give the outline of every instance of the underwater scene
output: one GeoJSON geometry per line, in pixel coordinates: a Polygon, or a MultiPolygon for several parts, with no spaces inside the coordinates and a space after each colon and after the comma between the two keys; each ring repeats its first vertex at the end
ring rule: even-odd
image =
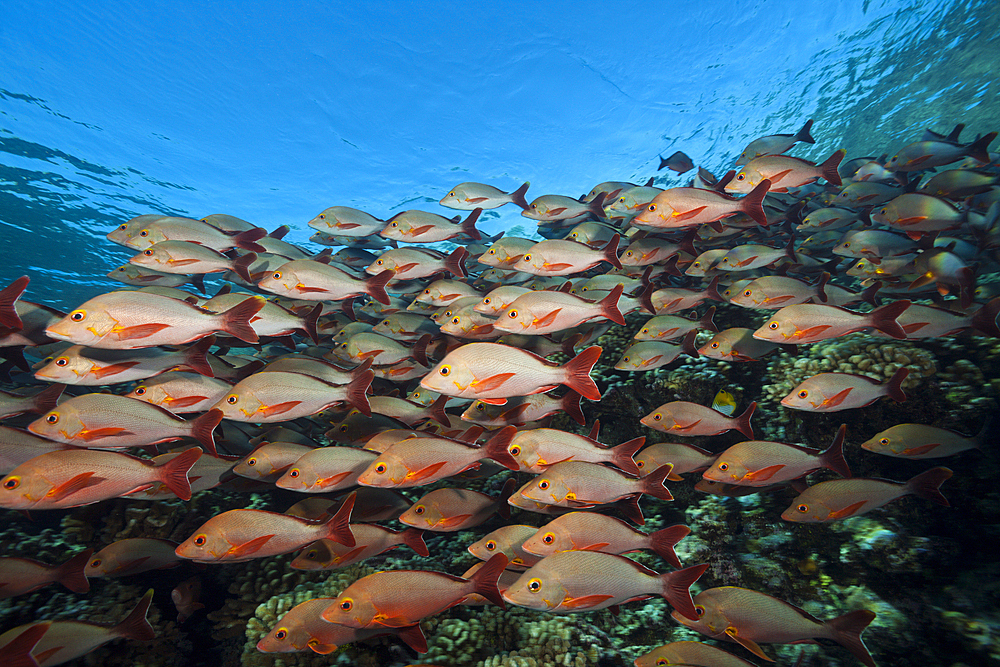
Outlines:
{"type": "Polygon", "coordinates": [[[4,8],[0,48],[0,457],[0,658],[10,667],[80,666],[647,667],[1000,665],[1000,494],[996,491],[1000,376],[1000,90],[995,74],[1000,16],[992,2],[769,2],[620,6],[604,3],[300,3],[281,9],[252,4],[30,2],[4,8]]]}

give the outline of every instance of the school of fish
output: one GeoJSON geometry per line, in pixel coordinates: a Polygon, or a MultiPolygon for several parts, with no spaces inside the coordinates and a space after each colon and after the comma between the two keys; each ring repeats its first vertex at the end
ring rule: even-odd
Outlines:
{"type": "MultiPolygon", "coordinates": [[[[868,667],[877,664],[861,636],[876,614],[864,608],[823,620],[765,591],[729,586],[691,590],[709,565],[680,562],[673,548],[692,531],[682,524],[644,533],[642,505],[673,501],[670,486],[700,479],[699,488],[746,493],[788,485],[796,494],[780,517],[789,522],[829,522],[860,515],[911,494],[948,507],[940,488],[954,473],[939,465],[905,481],[853,477],[844,454],[845,438],[865,439],[860,452],[913,459],[945,458],[982,447],[984,437],[916,423],[899,423],[874,435],[852,433],[850,412],[826,449],[755,439],[753,401],[741,408],[723,386],[712,406],[671,400],[637,419],[658,441],[605,442],[586,414],[604,390],[592,371],[599,362],[611,373],[643,373],[699,355],[731,363],[755,363],[774,351],[865,332],[904,341],[967,332],[999,338],[1000,299],[976,281],[982,252],[1000,246],[1000,175],[991,132],[970,141],[929,131],[888,158],[851,158],[835,149],[817,163],[786,154],[798,144],[814,144],[811,119],[797,132],[753,139],[722,178],[700,168],[687,188],[608,181],[579,198],[548,193],[528,200],[528,182],[510,193],[474,181],[458,184],[439,202],[460,216],[408,209],[385,220],[346,206],[329,206],[307,223],[317,244],[342,248],[315,253],[282,240],[287,226],[271,232],[225,213],[195,219],[147,213],[119,224],[106,238],[137,253],[107,277],[122,284],[64,312],[24,299],[33,277],[20,277],[0,291],[0,349],[16,389],[0,394],[0,508],[30,512],[78,507],[115,498],[183,501],[214,487],[244,492],[280,488],[304,494],[286,513],[240,508],[214,515],[183,541],[127,539],[53,565],[26,558],[0,558],[0,597],[16,597],[54,583],[86,595],[90,578],[130,576],[191,562],[229,567],[253,559],[296,552],[292,568],[333,571],[402,546],[428,557],[427,534],[474,530],[479,538],[468,550],[483,562],[465,573],[390,569],[360,578],[334,598],[310,600],[290,610],[258,644],[259,651],[332,653],[340,645],[389,634],[419,653],[428,649],[419,621],[458,605],[488,604],[563,614],[612,609],[659,595],[677,623],[770,662],[763,644],[836,643],[868,667]],[[517,206],[545,240],[484,235],[476,226],[483,210],[517,206]],[[598,340],[614,326],[637,331],[619,359],[608,359],[598,340]],[[684,444],[683,438],[734,432],[746,439],[721,451],[684,444]],[[714,322],[738,308],[753,312],[758,327],[719,329],[714,322]],[[627,556],[645,550],[659,555],[664,567],[652,570],[627,556]],[[202,296],[209,273],[226,282],[210,299],[202,296]]],[[[107,626],[76,619],[40,621],[2,630],[0,655],[12,665],[59,665],[117,638],[150,639],[150,590],[120,624],[107,626]]],[[[808,378],[780,401],[784,409],[817,412],[856,410],[885,399],[905,402],[903,368],[884,383],[859,375],[828,371],[808,378]]],[[[669,643],[634,661],[637,666],[751,664],[712,643],[669,643]]],[[[197,576],[171,592],[182,620],[202,610],[197,576]]],[[[679,151],[659,164],[681,174],[696,166],[679,151]]]]}

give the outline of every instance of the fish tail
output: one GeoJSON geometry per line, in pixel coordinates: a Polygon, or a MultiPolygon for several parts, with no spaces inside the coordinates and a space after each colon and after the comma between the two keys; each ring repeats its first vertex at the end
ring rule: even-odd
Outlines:
{"type": "Polygon", "coordinates": [[[699,619],[690,591],[690,587],[708,568],[710,564],[704,563],[659,575],[663,586],[661,594],[678,612],[687,618],[693,620],[699,619]]]}
{"type": "Polygon", "coordinates": [[[700,328],[709,330],[717,333],[719,330],[717,326],[714,322],[714,315],[716,312],[716,306],[711,306],[702,317],[698,320],[700,328]]]}
{"type": "Polygon", "coordinates": [[[38,667],[39,663],[32,654],[35,647],[50,627],[52,621],[35,622],[0,649],[0,659],[6,667],[38,667]]]}
{"type": "Polygon", "coordinates": [[[125,619],[110,629],[110,634],[114,636],[142,641],[148,641],[155,638],[156,634],[146,617],[153,595],[153,589],[149,589],[125,619]]]}
{"type": "Polygon", "coordinates": [[[673,496],[666,488],[664,484],[667,478],[673,470],[673,464],[668,463],[660,466],[649,475],[641,479],[642,493],[648,494],[665,501],[669,501],[673,500],[673,496]]]}
{"type": "Polygon", "coordinates": [[[191,428],[191,436],[198,440],[212,456],[217,456],[217,451],[214,440],[213,433],[215,429],[223,419],[223,412],[218,409],[212,409],[193,420],[191,428]]]}
{"type": "Polygon", "coordinates": [[[944,139],[949,142],[958,143],[959,139],[961,133],[964,129],[966,127],[964,123],[958,123],[949,135],[944,139]]]}
{"type": "Polygon", "coordinates": [[[719,293],[718,288],[721,279],[721,275],[717,275],[712,278],[709,284],[705,289],[703,293],[706,298],[721,302],[726,302],[725,298],[719,293]]]}
{"type": "Polygon", "coordinates": [[[447,257],[444,263],[444,267],[456,276],[463,279],[468,277],[465,266],[465,261],[468,255],[468,251],[463,247],[458,247],[447,257]]]}
{"type": "Polygon", "coordinates": [[[222,330],[247,343],[255,344],[259,343],[259,337],[250,324],[250,319],[260,311],[266,303],[264,298],[259,296],[252,296],[220,314],[222,321],[222,330]]]}
{"type": "Polygon", "coordinates": [[[426,367],[430,365],[427,356],[427,348],[432,339],[431,334],[427,333],[422,335],[412,347],[410,356],[421,365],[426,367]]]}
{"type": "Polygon", "coordinates": [[[302,330],[315,344],[319,345],[319,337],[317,328],[319,319],[322,314],[323,308],[322,303],[318,303],[314,308],[309,311],[302,319],[302,330]]]}
{"type": "Polygon", "coordinates": [[[511,202],[524,210],[528,210],[529,206],[525,198],[525,195],[530,185],[530,182],[526,182],[510,194],[511,202]]]}
{"type": "Polygon", "coordinates": [[[249,252],[233,261],[232,270],[242,279],[248,283],[255,283],[249,271],[251,265],[257,261],[258,257],[255,253],[249,252]]]}
{"type": "Polygon", "coordinates": [[[209,336],[200,340],[188,348],[185,352],[185,366],[191,370],[206,377],[215,378],[214,372],[207,359],[207,355],[210,348],[215,342],[215,336],[209,336]]]}
{"type": "Polygon", "coordinates": [[[423,557],[429,557],[429,551],[423,537],[425,531],[415,528],[408,528],[402,532],[401,537],[405,545],[423,557]]]}
{"type": "Polygon", "coordinates": [[[940,486],[953,475],[953,471],[945,467],[936,467],[914,477],[905,484],[906,491],[910,493],[944,506],[950,506],[950,504],[940,491],[940,486]]]}
{"type": "Polygon", "coordinates": [[[371,384],[374,378],[374,372],[369,369],[356,377],[345,387],[345,400],[367,417],[371,417],[371,411],[369,401],[367,397],[367,391],[371,384]]]}
{"type": "Polygon", "coordinates": [[[594,200],[587,205],[588,210],[594,215],[599,218],[604,218],[608,216],[604,210],[604,206],[608,193],[602,192],[597,195],[594,200]]]}
{"type": "Polygon", "coordinates": [[[365,280],[365,292],[377,301],[385,305],[390,305],[390,299],[385,289],[386,284],[394,277],[395,272],[391,270],[385,270],[374,276],[365,280]]]}
{"type": "Polygon", "coordinates": [[[569,390],[560,401],[561,408],[575,421],[582,426],[586,426],[586,421],[582,411],[581,402],[582,396],[577,392],[573,390],[569,390]]]}
{"type": "Polygon", "coordinates": [[[742,414],[738,417],[736,419],[735,429],[737,430],[752,440],[755,439],[750,421],[753,414],[757,406],[757,402],[752,402],[742,414]]]}
{"type": "Polygon", "coordinates": [[[857,610],[827,621],[825,624],[832,633],[832,639],[852,653],[856,658],[869,667],[876,667],[874,660],[861,638],[861,634],[877,615],[869,610],[857,610]]]}
{"type": "Polygon", "coordinates": [[[189,472],[204,452],[198,447],[194,447],[183,452],[160,467],[161,475],[161,480],[167,488],[181,499],[186,501],[191,499],[191,490],[189,476],[189,472]]]}
{"type": "Polygon", "coordinates": [[[765,213],[764,214],[762,203],[771,185],[771,180],[764,179],[749,193],[740,200],[740,210],[752,218],[759,225],[763,227],[768,227],[768,222],[765,213]]]}
{"type": "Polygon", "coordinates": [[[794,137],[795,141],[813,144],[815,143],[815,139],[811,136],[810,131],[813,124],[813,119],[809,119],[794,137]]]}
{"type": "Polygon", "coordinates": [[[255,242],[267,235],[267,230],[263,228],[258,227],[253,229],[238,233],[232,236],[232,241],[235,246],[256,253],[262,253],[266,252],[266,248],[255,242]]]}
{"type": "Polygon", "coordinates": [[[970,267],[966,266],[959,270],[958,275],[959,287],[960,307],[967,310],[972,304],[974,300],[974,293],[976,282],[975,271],[970,267]]]}
{"type": "Polygon", "coordinates": [[[366,371],[367,371],[372,367],[373,363],[373,358],[369,357],[364,360],[360,365],[356,367],[350,372],[352,380],[358,377],[366,371]]]}
{"type": "Polygon", "coordinates": [[[508,564],[508,559],[504,554],[498,553],[493,556],[476,572],[469,578],[469,582],[473,583],[474,588],[471,592],[479,594],[494,604],[505,610],[506,606],[498,588],[498,580],[508,564]]]}
{"type": "Polygon", "coordinates": [[[674,548],[677,543],[691,532],[690,528],[682,524],[679,524],[656,531],[650,535],[651,547],[658,555],[669,563],[674,567],[680,569],[682,565],[675,553],[674,548]]]}
{"type": "Polygon", "coordinates": [[[515,479],[512,477],[505,482],[498,499],[499,506],[496,510],[505,521],[510,521],[511,518],[510,507],[508,500],[517,489],[518,485],[515,479]]]}
{"type": "Polygon", "coordinates": [[[695,343],[698,332],[693,329],[686,334],[682,340],[681,345],[681,349],[682,353],[695,358],[701,356],[695,343]]]}
{"type": "Polygon", "coordinates": [[[325,534],[321,536],[348,547],[354,547],[356,544],[356,539],[351,529],[350,522],[351,515],[357,496],[357,492],[355,491],[348,495],[335,514],[323,522],[323,526],[325,534]]]}
{"type": "Polygon", "coordinates": [[[196,274],[191,277],[189,281],[197,290],[203,294],[208,294],[204,282],[204,274],[196,274]]]}
{"type": "Polygon", "coordinates": [[[625,326],[625,320],[618,306],[618,303],[624,291],[624,285],[616,285],[609,294],[598,303],[601,308],[601,314],[608,319],[622,326],[625,326]]]}
{"type": "Polygon", "coordinates": [[[602,348],[595,345],[585,349],[563,366],[565,378],[562,383],[591,401],[599,401],[601,397],[600,391],[590,375],[591,371],[601,356],[602,348]]]}
{"type": "Polygon", "coordinates": [[[75,593],[87,593],[90,588],[89,582],[85,574],[85,569],[94,551],[92,547],[77,554],[62,564],[59,568],[57,574],[57,578],[58,582],[71,591],[75,593]]]}
{"type": "Polygon", "coordinates": [[[909,370],[905,367],[897,370],[890,379],[886,386],[886,394],[896,402],[903,402],[908,398],[901,388],[902,382],[909,376],[909,370]]]}
{"type": "Polygon", "coordinates": [[[1000,327],[997,322],[997,318],[1000,313],[1000,297],[995,297],[982,307],[972,316],[971,321],[972,326],[978,330],[990,336],[996,337],[1000,337],[1000,327]]]}
{"type": "Polygon", "coordinates": [[[513,426],[506,426],[489,439],[482,448],[484,453],[490,458],[513,471],[517,471],[521,468],[518,463],[511,455],[508,450],[511,442],[517,433],[517,428],[513,426]]]}
{"type": "MultiPolygon", "coordinates": [[[[621,235],[617,233],[615,233],[603,249],[603,259],[611,264],[617,269],[622,269],[621,263],[618,257],[618,252],[621,235]]],[[[598,198],[600,199],[603,195],[603,192],[598,198]]]]}
{"type": "Polygon", "coordinates": [[[640,508],[638,501],[642,494],[633,494],[616,502],[614,505],[623,516],[637,525],[642,526],[646,524],[640,508]]]}
{"type": "Polygon", "coordinates": [[[639,300],[642,305],[642,309],[650,314],[655,315],[655,309],[652,302],[652,294],[656,291],[654,285],[650,284],[647,284],[640,293],[638,297],[639,300]]]}
{"type": "Polygon", "coordinates": [[[832,444],[821,454],[820,460],[826,468],[832,470],[845,478],[851,478],[852,474],[843,453],[843,445],[845,440],[846,430],[846,424],[842,424],[839,429],[832,444]]]}
{"type": "Polygon", "coordinates": [[[901,340],[906,338],[906,333],[896,320],[910,305],[910,300],[902,300],[887,304],[870,312],[869,314],[871,326],[880,331],[893,338],[901,340]]]}
{"type": "Polygon", "coordinates": [[[695,227],[688,231],[678,244],[678,250],[687,253],[693,257],[697,257],[700,254],[694,245],[694,241],[698,240],[697,228],[695,227]]]}
{"type": "Polygon", "coordinates": [[[15,309],[15,303],[23,294],[30,281],[29,276],[22,276],[0,291],[0,326],[10,329],[19,330],[23,329],[23,323],[20,318],[15,309]]]}
{"type": "Polygon", "coordinates": [[[273,238],[279,240],[283,239],[291,229],[289,225],[281,225],[267,235],[268,237],[273,238]]]}
{"type": "Polygon", "coordinates": [[[53,384],[48,387],[34,396],[34,407],[37,412],[44,415],[55,408],[66,386],[62,384],[53,384]]]}
{"type": "Polygon", "coordinates": [[[422,654],[428,652],[428,645],[425,637],[419,624],[411,625],[392,629],[393,633],[401,640],[418,653],[422,654]]]}
{"type": "Polygon", "coordinates": [[[988,149],[989,144],[996,138],[998,133],[995,131],[981,137],[975,141],[966,146],[965,154],[981,163],[988,164],[990,160],[988,149]]]}
{"type": "Polygon", "coordinates": [[[477,207],[470,214],[461,224],[461,229],[464,234],[474,240],[480,240],[482,236],[478,229],[476,229],[475,224],[478,220],[484,209],[477,207]]]}
{"type": "Polygon", "coordinates": [[[645,436],[641,436],[620,444],[611,449],[612,458],[611,463],[625,473],[639,477],[640,472],[633,458],[634,456],[645,443],[645,436]]]}
{"type": "Polygon", "coordinates": [[[449,417],[445,411],[445,407],[450,397],[446,395],[441,395],[433,401],[433,402],[427,409],[433,420],[447,427],[451,427],[451,422],[449,417]]]}
{"type": "Polygon", "coordinates": [[[842,186],[842,180],[838,170],[839,165],[848,152],[844,149],[839,149],[832,154],[826,161],[819,165],[822,178],[826,179],[831,184],[838,186],[842,186]]]}

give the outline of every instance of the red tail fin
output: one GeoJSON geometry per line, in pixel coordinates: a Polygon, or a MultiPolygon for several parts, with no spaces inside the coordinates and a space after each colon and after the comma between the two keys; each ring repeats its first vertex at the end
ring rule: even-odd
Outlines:
{"type": "Polygon", "coordinates": [[[845,439],[846,429],[846,424],[842,424],[838,431],[832,444],[820,455],[820,460],[825,467],[836,472],[844,478],[850,478],[852,475],[843,453],[843,444],[845,439]]]}
{"type": "Polygon", "coordinates": [[[997,318],[1000,313],[1000,297],[995,297],[979,309],[972,317],[972,326],[986,334],[995,337],[1000,337],[1000,328],[997,323],[997,318]]]}
{"type": "Polygon", "coordinates": [[[624,472],[638,478],[641,474],[633,458],[636,453],[641,449],[645,442],[645,437],[641,436],[619,444],[611,449],[612,456],[611,463],[624,472]]]}
{"type": "Polygon", "coordinates": [[[710,566],[706,563],[659,575],[663,585],[661,594],[678,612],[687,618],[695,621],[700,618],[695,608],[690,591],[690,587],[710,566]]]}
{"type": "Polygon", "coordinates": [[[249,230],[233,235],[231,239],[234,246],[239,247],[257,253],[262,253],[266,252],[266,248],[254,242],[268,235],[266,230],[260,227],[249,230]]]}
{"type": "Polygon", "coordinates": [[[714,322],[714,315],[716,312],[716,307],[712,305],[699,320],[699,325],[702,329],[706,329],[716,333],[719,331],[714,322]]]}
{"type": "Polygon", "coordinates": [[[224,415],[222,411],[218,409],[212,409],[193,420],[191,432],[191,436],[203,444],[211,456],[218,456],[213,436],[213,432],[222,420],[224,415]]]}
{"type": "Polygon", "coordinates": [[[326,532],[321,536],[348,547],[354,547],[356,544],[356,540],[350,526],[350,518],[357,496],[357,492],[355,491],[348,495],[335,514],[322,523],[326,532]]]}
{"type": "Polygon", "coordinates": [[[423,538],[424,531],[414,528],[408,528],[402,532],[401,537],[406,545],[421,556],[425,557],[429,557],[429,551],[423,538]]]}
{"type": "Polygon", "coordinates": [[[453,274],[463,279],[467,277],[467,273],[465,269],[465,260],[468,255],[468,251],[463,247],[459,247],[454,250],[446,259],[444,263],[444,267],[453,274]]]}
{"type": "Polygon", "coordinates": [[[23,276],[14,281],[0,292],[0,326],[10,329],[19,330],[23,329],[23,324],[15,309],[15,303],[22,295],[30,281],[29,276],[23,276]]]}
{"type": "Polygon", "coordinates": [[[692,531],[686,525],[678,524],[679,525],[670,526],[655,532],[650,535],[651,547],[658,555],[669,563],[674,567],[680,569],[682,566],[674,550],[675,545],[692,531]]]}
{"type": "Polygon", "coordinates": [[[94,550],[91,548],[77,554],[65,562],[58,568],[57,577],[58,582],[74,593],[87,593],[90,588],[89,582],[84,572],[86,567],[89,562],[94,550]]]}
{"type": "Polygon", "coordinates": [[[445,407],[450,397],[446,395],[441,395],[428,407],[428,411],[431,415],[432,419],[440,424],[447,427],[451,427],[451,421],[445,411],[445,407]]]}
{"type": "Polygon", "coordinates": [[[419,623],[399,628],[386,628],[389,630],[416,652],[422,654],[428,652],[428,645],[419,623]]]}
{"type": "Polygon", "coordinates": [[[642,492],[646,494],[651,495],[662,500],[669,501],[673,500],[671,493],[665,488],[664,483],[671,472],[673,468],[673,464],[664,464],[642,479],[642,492]]]}
{"type": "Polygon", "coordinates": [[[258,260],[258,256],[254,253],[250,252],[236,259],[232,264],[232,270],[247,283],[254,283],[254,280],[249,270],[251,265],[258,260]]]}
{"type": "Polygon", "coordinates": [[[575,421],[582,426],[586,425],[586,421],[582,411],[581,401],[582,396],[577,392],[573,390],[569,390],[560,401],[561,408],[575,421]]]}
{"type": "Polygon", "coordinates": [[[483,452],[490,458],[513,471],[519,471],[519,464],[511,455],[508,450],[510,444],[517,432],[517,428],[513,426],[507,426],[495,434],[482,448],[483,452]]]}
{"type": "Polygon", "coordinates": [[[564,379],[561,383],[592,401],[599,401],[602,396],[596,384],[590,376],[590,372],[599,359],[602,351],[601,346],[591,346],[581,352],[562,367],[564,371],[564,379]]]}
{"type": "Polygon", "coordinates": [[[422,335],[412,347],[410,356],[422,366],[431,366],[427,357],[427,348],[432,339],[431,334],[427,333],[422,335]]]}
{"type": "Polygon", "coordinates": [[[902,383],[909,376],[909,370],[905,367],[897,370],[890,379],[886,386],[886,394],[896,402],[904,402],[907,398],[901,387],[902,383]]]}
{"type": "Polygon", "coordinates": [[[482,213],[483,209],[476,207],[471,213],[461,224],[461,229],[464,234],[474,240],[480,240],[482,237],[479,231],[476,229],[475,224],[482,213]]]}
{"type": "Polygon", "coordinates": [[[48,387],[34,396],[34,409],[39,413],[44,415],[56,407],[59,399],[67,385],[59,384],[53,384],[48,387]]]}
{"type": "Polygon", "coordinates": [[[529,209],[529,206],[525,198],[526,193],[531,182],[526,182],[516,190],[510,194],[511,201],[516,205],[525,210],[529,209]]]}
{"type": "Polygon", "coordinates": [[[187,349],[185,353],[185,362],[187,368],[206,377],[214,378],[214,372],[209,363],[206,356],[210,348],[215,342],[215,336],[210,336],[202,339],[187,349]]]}
{"type": "Polygon", "coordinates": [[[52,621],[46,621],[33,624],[0,649],[0,659],[6,667],[39,667],[39,663],[32,654],[35,647],[50,627],[52,621]]]}
{"type": "Polygon", "coordinates": [[[153,640],[156,636],[155,632],[146,617],[153,595],[153,589],[149,589],[128,616],[110,630],[110,634],[120,637],[142,641],[153,640]]]}
{"type": "MultiPolygon", "coordinates": [[[[593,215],[599,218],[605,218],[606,214],[604,210],[604,203],[608,196],[608,193],[601,192],[595,199],[590,202],[587,207],[593,215]]],[[[616,243],[615,248],[617,253],[617,245],[616,243]]],[[[619,265],[617,268],[621,268],[619,265]]]]}
{"type": "Polygon", "coordinates": [[[265,306],[265,298],[258,296],[248,298],[219,315],[222,319],[222,330],[248,343],[255,344],[259,343],[258,336],[250,324],[250,319],[260,311],[265,306]]]}
{"type": "Polygon", "coordinates": [[[918,475],[908,481],[905,485],[907,491],[920,497],[944,506],[950,506],[950,504],[940,491],[940,486],[953,475],[953,471],[945,467],[936,467],[918,475]]]}
{"type": "Polygon", "coordinates": [[[838,167],[840,163],[846,155],[846,150],[840,149],[833,153],[830,157],[819,166],[823,178],[833,185],[838,186],[842,186],[842,181],[838,171],[838,167]]]}
{"type": "Polygon", "coordinates": [[[473,583],[474,587],[472,592],[481,595],[489,601],[503,609],[507,608],[498,588],[498,580],[508,564],[508,559],[504,554],[498,553],[493,556],[475,573],[468,580],[473,583]]]}
{"type": "Polygon", "coordinates": [[[281,225],[267,235],[269,237],[280,240],[284,238],[291,229],[289,225],[281,225]]]}
{"type": "Polygon", "coordinates": [[[762,227],[768,227],[768,222],[763,210],[762,203],[770,187],[771,183],[769,179],[764,179],[749,193],[740,201],[740,210],[748,215],[762,227]]]}
{"type": "Polygon", "coordinates": [[[368,370],[355,377],[346,387],[345,400],[355,407],[363,414],[368,417],[372,415],[367,394],[368,389],[373,381],[375,375],[373,371],[368,370]]]}
{"type": "Polygon", "coordinates": [[[747,408],[743,414],[736,418],[734,428],[752,440],[755,439],[750,421],[753,414],[757,406],[757,402],[752,402],[747,408]]]}
{"type": "Polygon", "coordinates": [[[323,310],[323,305],[319,302],[315,307],[310,310],[306,315],[302,317],[302,325],[301,329],[315,344],[319,344],[319,337],[317,328],[318,322],[323,310]]]}
{"type": "Polygon", "coordinates": [[[625,326],[625,321],[618,307],[618,303],[624,291],[624,285],[616,285],[607,296],[597,303],[601,308],[601,314],[608,319],[622,326],[625,326]]]}
{"type": "Polygon", "coordinates": [[[515,479],[512,477],[507,479],[502,488],[498,501],[499,505],[496,511],[506,521],[510,521],[511,516],[510,511],[510,507],[508,500],[517,489],[518,485],[515,479]]]}
{"type": "Polygon", "coordinates": [[[385,305],[390,305],[390,299],[385,289],[386,284],[394,277],[395,272],[391,270],[385,270],[374,276],[365,280],[365,292],[377,301],[385,305]]]}
{"type": "Polygon", "coordinates": [[[171,491],[181,499],[186,501],[191,499],[191,490],[189,478],[189,471],[202,455],[202,450],[196,446],[185,451],[160,467],[161,480],[167,487],[171,491]]]}
{"type": "Polygon", "coordinates": [[[722,302],[726,302],[726,299],[719,293],[718,288],[721,279],[721,275],[715,275],[703,292],[706,298],[722,302]]]}
{"type": "MultiPolygon", "coordinates": [[[[615,233],[603,249],[603,259],[611,264],[617,269],[622,269],[622,265],[618,257],[619,243],[621,237],[619,233],[615,233]]],[[[598,198],[602,197],[603,193],[598,198]]]]}
{"type": "Polygon", "coordinates": [[[876,663],[861,639],[861,634],[877,615],[869,610],[857,610],[827,621],[826,625],[832,630],[833,640],[847,649],[859,660],[868,667],[876,667],[876,663]]]}

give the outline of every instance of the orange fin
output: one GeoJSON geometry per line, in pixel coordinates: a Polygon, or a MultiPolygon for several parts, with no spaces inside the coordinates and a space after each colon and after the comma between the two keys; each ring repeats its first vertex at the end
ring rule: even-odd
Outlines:
{"type": "Polygon", "coordinates": [[[507,403],[507,398],[494,398],[488,399],[480,398],[481,402],[491,405],[503,405],[507,403]]]}
{"type": "Polygon", "coordinates": [[[570,609],[584,609],[596,606],[613,597],[609,595],[593,594],[576,598],[568,597],[562,601],[561,606],[570,609]]]}
{"type": "MultiPolygon", "coordinates": [[[[773,185],[789,174],[793,170],[787,169],[773,175],[769,177],[769,179],[773,185]]],[[[771,188],[772,190],[775,188],[771,188]]]]}
{"type": "Polygon", "coordinates": [[[499,388],[508,380],[515,376],[515,373],[500,373],[484,379],[473,382],[476,391],[491,391],[499,388]]]}
{"type": "Polygon", "coordinates": [[[706,207],[702,205],[702,207],[695,208],[672,216],[672,219],[681,221],[693,218],[700,214],[706,207]]]}
{"type": "Polygon", "coordinates": [[[92,472],[85,472],[75,476],[50,490],[46,495],[53,500],[61,500],[74,493],[94,484],[99,483],[103,478],[90,479],[96,474],[92,472]]]}
{"type": "Polygon", "coordinates": [[[238,558],[258,552],[275,534],[271,534],[258,537],[241,545],[234,545],[226,553],[227,556],[233,556],[238,558]]]}
{"type": "Polygon", "coordinates": [[[547,270],[555,271],[559,271],[563,270],[572,266],[572,264],[563,262],[564,263],[545,263],[543,267],[547,270]]]}
{"type": "Polygon", "coordinates": [[[700,419],[693,422],[686,424],[677,424],[672,430],[683,432],[692,430],[700,424],[702,420],[700,419]]]}
{"type": "Polygon", "coordinates": [[[460,525],[470,518],[472,514],[462,514],[442,519],[437,525],[443,527],[452,527],[460,525]]]}
{"type": "Polygon", "coordinates": [[[77,436],[86,442],[90,442],[97,439],[109,437],[134,435],[134,433],[122,427],[106,427],[104,428],[82,431],[77,436]]]}
{"type": "Polygon", "coordinates": [[[753,481],[764,481],[769,479],[786,466],[782,464],[775,464],[747,474],[745,477],[753,481]]]}
{"type": "Polygon", "coordinates": [[[108,376],[117,374],[136,366],[140,362],[122,362],[103,367],[96,370],[92,370],[92,374],[97,378],[103,378],[108,376]]]}
{"type": "Polygon", "coordinates": [[[848,506],[842,509],[830,513],[830,518],[835,519],[844,518],[850,516],[859,510],[868,501],[862,500],[848,506]]]}
{"type": "Polygon", "coordinates": [[[774,662],[774,660],[766,655],[762,650],[757,643],[749,639],[739,637],[736,628],[730,627],[725,629],[725,634],[731,638],[734,642],[738,643],[752,653],[769,662],[774,662]]]}
{"type": "Polygon", "coordinates": [[[340,473],[318,480],[316,487],[323,489],[337,485],[343,481],[352,474],[352,471],[348,471],[340,473]]]}
{"type": "Polygon", "coordinates": [[[257,410],[262,414],[268,417],[285,413],[291,410],[300,404],[302,401],[287,401],[289,402],[280,403],[257,410]]]}
{"type": "Polygon", "coordinates": [[[421,481],[429,478],[439,471],[444,466],[446,462],[441,462],[429,465],[419,470],[407,474],[407,479],[411,481],[421,481]]]}
{"type": "Polygon", "coordinates": [[[850,387],[839,392],[830,398],[824,401],[824,405],[827,407],[832,407],[839,406],[845,400],[852,390],[850,387]]]}
{"type": "Polygon", "coordinates": [[[122,328],[114,331],[114,337],[119,341],[128,340],[139,339],[148,337],[160,331],[169,327],[171,325],[165,324],[152,323],[122,328]]]}
{"type": "Polygon", "coordinates": [[[797,339],[806,338],[811,336],[818,335],[831,327],[828,325],[818,325],[802,330],[798,330],[793,340],[797,339]]]}
{"type": "Polygon", "coordinates": [[[604,542],[602,543],[596,543],[587,545],[583,547],[579,547],[579,550],[596,551],[600,551],[611,543],[604,542]]]}
{"type": "Polygon", "coordinates": [[[425,233],[433,229],[433,225],[428,224],[419,227],[411,228],[409,235],[413,236],[417,236],[425,233]]]}
{"type": "Polygon", "coordinates": [[[917,447],[907,449],[899,453],[904,456],[920,456],[930,452],[939,446],[938,442],[917,447]]]}
{"type": "Polygon", "coordinates": [[[547,326],[551,324],[555,319],[559,312],[561,312],[562,308],[558,308],[546,314],[546,315],[541,318],[535,320],[532,324],[533,327],[539,328],[547,326]]]}
{"type": "Polygon", "coordinates": [[[187,396],[171,399],[168,403],[169,408],[176,408],[189,407],[209,399],[205,396],[187,396]]]}

